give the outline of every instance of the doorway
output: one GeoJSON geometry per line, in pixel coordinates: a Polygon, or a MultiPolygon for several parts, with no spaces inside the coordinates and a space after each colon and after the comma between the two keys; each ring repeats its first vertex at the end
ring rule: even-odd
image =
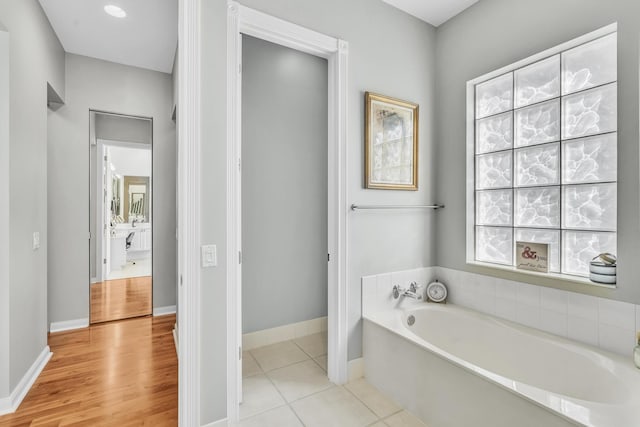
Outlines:
{"type": "Polygon", "coordinates": [[[94,111],[90,111],[90,205],[90,233],[97,237],[91,240],[90,255],[90,324],[151,315],[153,295],[153,195],[152,178],[153,124],[152,119],[94,111]]]}
{"type": "MultiPolygon", "coordinates": [[[[229,189],[227,200],[227,297],[228,322],[227,397],[229,420],[236,421],[240,416],[240,403],[242,399],[242,362],[238,357],[238,350],[242,348],[242,325],[241,256],[242,252],[241,213],[241,165],[242,103],[241,79],[242,36],[251,36],[322,58],[326,58],[328,63],[328,122],[327,155],[328,226],[327,283],[327,372],[329,381],[339,384],[345,383],[348,377],[347,346],[347,229],[348,225],[346,144],[347,138],[347,72],[348,42],[321,34],[243,6],[231,1],[228,10],[228,34],[227,43],[228,65],[228,138],[227,153],[229,189]]],[[[295,294],[289,299],[295,304],[295,294]]]]}
{"type": "Polygon", "coordinates": [[[265,393],[282,394],[287,400],[304,397],[330,386],[327,374],[328,236],[328,61],[324,59],[244,34],[242,41],[242,197],[241,233],[242,237],[242,272],[243,382],[244,399],[240,410],[242,418],[254,415],[256,411],[268,408],[258,405],[265,393]],[[298,379],[294,385],[283,379],[293,377],[298,379]]]}

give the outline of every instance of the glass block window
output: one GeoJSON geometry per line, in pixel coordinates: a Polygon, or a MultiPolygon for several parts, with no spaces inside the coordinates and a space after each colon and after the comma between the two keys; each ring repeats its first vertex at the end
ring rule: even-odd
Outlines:
{"type": "Polygon", "coordinates": [[[602,252],[616,253],[617,179],[617,33],[612,33],[518,68],[475,85],[473,166],[475,170],[473,222],[475,261],[511,266],[515,263],[515,242],[522,240],[550,244],[549,263],[551,272],[588,277],[590,259],[602,252]]]}

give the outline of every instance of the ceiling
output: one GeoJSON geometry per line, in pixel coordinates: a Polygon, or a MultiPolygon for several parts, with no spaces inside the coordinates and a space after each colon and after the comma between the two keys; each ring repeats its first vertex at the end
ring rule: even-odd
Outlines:
{"type": "Polygon", "coordinates": [[[437,27],[474,4],[480,0],[382,0],[385,2],[424,21],[437,27]]]}
{"type": "Polygon", "coordinates": [[[178,20],[178,0],[39,0],[42,7],[65,50],[71,53],[167,73],[171,73],[177,44],[178,20]],[[118,6],[125,10],[128,15],[124,18],[116,18],[106,14],[103,7],[110,4],[118,6]]]}

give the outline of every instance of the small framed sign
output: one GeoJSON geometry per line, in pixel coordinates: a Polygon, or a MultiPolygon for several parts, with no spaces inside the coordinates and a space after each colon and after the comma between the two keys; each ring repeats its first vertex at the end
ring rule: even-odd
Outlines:
{"type": "Polygon", "coordinates": [[[549,245],[545,243],[521,242],[517,241],[516,244],[516,268],[519,269],[544,273],[549,273],[548,256],[549,245]]]}

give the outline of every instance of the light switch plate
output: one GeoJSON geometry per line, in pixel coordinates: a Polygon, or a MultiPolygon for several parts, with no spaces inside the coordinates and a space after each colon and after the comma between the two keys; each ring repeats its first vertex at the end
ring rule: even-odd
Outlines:
{"type": "Polygon", "coordinates": [[[33,235],[33,250],[36,250],[40,248],[40,233],[38,232],[34,232],[33,235]]]}
{"type": "Polygon", "coordinates": [[[217,252],[216,245],[203,245],[201,248],[201,262],[203,268],[216,267],[217,265],[217,252]]]}

